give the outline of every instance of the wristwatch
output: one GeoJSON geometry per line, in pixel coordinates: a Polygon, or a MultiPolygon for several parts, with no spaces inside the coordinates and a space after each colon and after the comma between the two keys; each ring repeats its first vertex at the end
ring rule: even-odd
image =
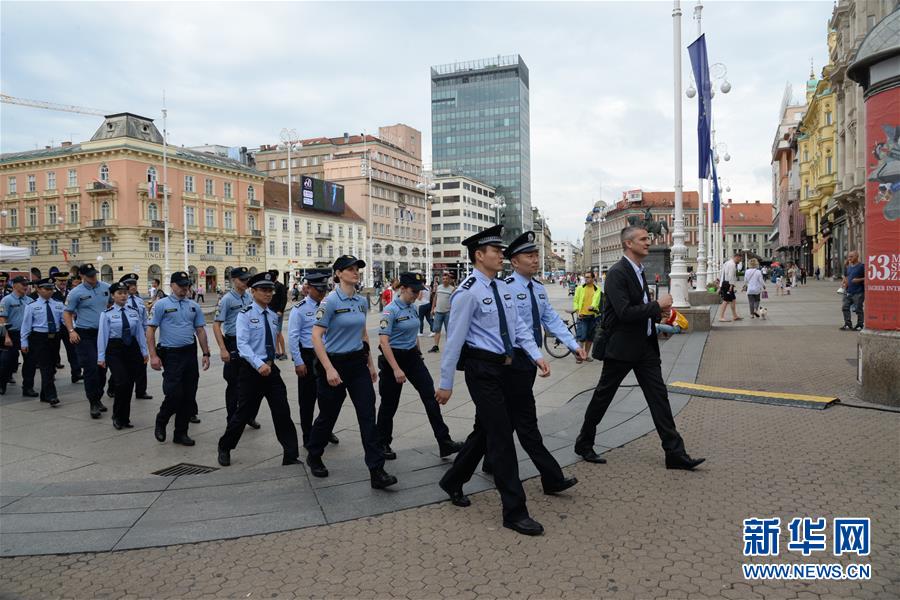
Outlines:
{"type": "Polygon", "coordinates": [[[209,353],[203,353],[202,356],[205,357],[211,357],[211,354],[209,353]]]}

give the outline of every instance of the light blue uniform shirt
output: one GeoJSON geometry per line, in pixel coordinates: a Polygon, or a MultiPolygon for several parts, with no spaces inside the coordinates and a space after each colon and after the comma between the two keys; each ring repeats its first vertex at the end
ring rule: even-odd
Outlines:
{"type": "Polygon", "coordinates": [[[109,289],[110,285],[99,280],[93,288],[84,282],[72,289],[67,298],[65,311],[74,314],[77,328],[90,329],[99,329],[100,314],[107,309],[110,299],[109,289]]]}
{"type": "MultiPolygon", "coordinates": [[[[106,349],[110,339],[122,339],[122,322],[123,308],[115,305],[101,314],[97,341],[98,361],[106,361],[106,349]]],[[[133,340],[132,343],[137,343],[142,355],[146,358],[149,354],[141,314],[126,303],[124,314],[128,321],[133,340]]]]}
{"type": "Polygon", "coordinates": [[[126,301],[126,305],[137,311],[140,314],[142,326],[146,327],[148,323],[148,312],[144,301],[138,293],[133,295],[129,295],[126,301]]]}
{"type": "Polygon", "coordinates": [[[326,353],[345,353],[357,351],[363,349],[363,341],[362,336],[366,321],[367,299],[357,294],[347,297],[339,286],[325,297],[316,312],[316,321],[314,325],[327,329],[328,333],[325,339],[326,353]]]}
{"type": "Polygon", "coordinates": [[[533,330],[533,322],[531,298],[532,292],[535,299],[543,328],[562,342],[574,353],[579,347],[578,343],[565,324],[550,304],[545,287],[539,282],[515,272],[506,281],[514,295],[519,318],[524,321],[529,330],[533,330]],[[528,288],[529,282],[533,288],[528,288]]]}
{"type": "Polygon", "coordinates": [[[222,323],[222,335],[231,336],[236,336],[236,321],[239,311],[253,302],[251,294],[247,290],[240,296],[233,288],[222,297],[217,308],[214,321],[222,323]]]}
{"type": "Polygon", "coordinates": [[[490,282],[495,281],[500,298],[503,303],[508,332],[513,345],[521,348],[535,361],[543,357],[535,342],[532,331],[517,314],[512,292],[506,283],[500,279],[492,279],[476,268],[451,297],[451,316],[446,344],[441,361],[441,376],[440,389],[452,390],[455,369],[464,344],[498,354],[506,354],[500,331],[499,313],[490,282]]]}
{"type": "Polygon", "coordinates": [[[16,331],[21,328],[25,307],[34,301],[26,295],[21,296],[17,296],[15,292],[11,292],[0,300],[0,317],[5,317],[7,329],[16,331]]]}
{"type": "Polygon", "coordinates": [[[279,318],[276,312],[270,308],[263,309],[258,303],[254,302],[239,312],[236,319],[236,331],[237,345],[239,356],[249,362],[254,368],[259,369],[266,361],[267,354],[266,349],[265,324],[263,319],[268,319],[272,340],[273,353],[278,329],[279,318]],[[265,309],[266,315],[262,315],[265,309]]]}
{"type": "Polygon", "coordinates": [[[65,331],[62,325],[62,316],[64,309],[64,305],[60,302],[51,298],[46,301],[41,298],[31,302],[24,308],[20,331],[21,343],[21,348],[28,348],[29,344],[28,340],[31,332],[41,332],[45,333],[49,332],[48,325],[46,305],[50,305],[51,311],[56,327],[57,334],[65,331]]]}
{"type": "Polygon", "coordinates": [[[159,300],[153,305],[150,316],[149,326],[159,328],[158,344],[165,348],[180,348],[194,343],[195,333],[196,328],[204,327],[205,321],[201,308],[197,303],[189,299],[180,300],[173,294],[159,300]]]}
{"type": "Polygon", "coordinates": [[[402,301],[397,293],[394,300],[385,307],[380,322],[379,335],[389,335],[389,347],[404,350],[409,350],[416,346],[416,341],[420,323],[417,308],[402,301]]]}
{"type": "Polygon", "coordinates": [[[304,364],[299,350],[301,346],[306,349],[313,349],[312,340],[312,330],[316,320],[316,312],[320,305],[309,296],[303,300],[295,304],[290,313],[288,324],[288,341],[293,361],[295,366],[300,366],[304,364]]]}
{"type": "MultiPolygon", "coordinates": [[[[643,303],[645,304],[649,303],[649,298],[644,287],[644,280],[643,275],[645,266],[636,264],[629,258],[625,256],[626,259],[634,270],[639,286],[644,290],[643,297],[643,303]]],[[[647,332],[647,336],[651,336],[654,328],[652,319],[648,319],[647,332]]]]}

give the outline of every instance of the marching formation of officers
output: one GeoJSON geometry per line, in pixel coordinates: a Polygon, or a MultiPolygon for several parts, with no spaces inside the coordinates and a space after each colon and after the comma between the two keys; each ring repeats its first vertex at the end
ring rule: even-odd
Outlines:
{"type": "MultiPolygon", "coordinates": [[[[576,485],[542,442],[532,389],[536,376],[549,377],[551,368],[540,353],[544,330],[555,336],[581,360],[588,358],[550,304],[545,286],[533,278],[540,268],[534,233],[528,231],[506,246],[500,224],[463,240],[474,268],[451,298],[452,314],[437,387],[424,363],[418,341],[419,318],[414,302],[426,283],[420,273],[402,273],[399,290],[380,318],[376,360],[365,329],[369,300],[358,292],[363,261],[351,255],[340,256],[329,270],[308,271],[303,285],[305,296],[290,311],[287,340],[297,382],[301,437],[312,476],[329,477],[323,458],[327,445],[340,443],[333,431],[347,394],[353,403],[372,488],[382,489],[398,483],[383,467],[397,455],[391,447],[394,420],[403,386],[409,381],[421,399],[441,457],[457,456],[438,484],[454,504],[463,508],[471,503],[462,490],[481,461],[484,472],[492,473],[501,498],[504,526],[525,535],[540,535],[544,528],[528,514],[512,433],[537,467],[545,494],[556,494],[576,485]],[[439,408],[450,400],[456,370],[461,371],[476,409],[474,428],[463,444],[453,440],[439,408]],[[505,279],[498,278],[507,259],[515,271],[505,279]],[[376,411],[376,381],[381,401],[376,411]]],[[[106,409],[101,400],[108,368],[114,383],[113,425],[116,429],[129,428],[131,395],[146,396],[146,365],[162,372],[164,398],[155,419],[155,438],[164,443],[169,422],[174,415],[173,443],[194,446],[187,429],[196,419],[199,371],[209,369],[210,353],[202,308],[188,297],[192,280],[185,271],[171,274],[170,294],[156,301],[149,313],[137,292],[137,274],[128,274],[112,285],[99,281],[93,264],[79,267],[80,279],[67,294],[54,276],[37,281],[36,300],[24,294],[29,283],[23,276],[12,280],[12,291],[0,301],[0,326],[6,351],[0,354],[0,393],[4,393],[21,351],[25,359],[22,374],[23,393],[56,407],[59,401],[54,383],[61,339],[65,343],[74,382],[83,378],[91,416],[98,419],[106,409]],[[40,394],[33,390],[36,369],[41,373],[40,394]]],[[[219,301],[213,326],[225,377],[226,428],[218,443],[218,464],[228,467],[246,426],[260,429],[256,419],[263,397],[267,401],[285,465],[302,465],[297,433],[278,363],[282,313],[274,304],[278,272],[251,274],[243,267],[231,270],[232,287],[219,301]]],[[[638,341],[628,344],[636,358],[619,358],[609,353],[575,450],[588,462],[605,463],[592,449],[594,431],[621,380],[633,368],[647,398],[665,449],[667,468],[693,469],[704,460],[689,458],[676,431],[663,384],[660,393],[659,351],[648,333],[643,340],[644,322],[658,321],[672,301],[649,302],[634,228],[623,230],[624,264],[609,276],[632,270],[604,299],[604,334],[615,340],[619,324],[637,321],[638,341]]]]}

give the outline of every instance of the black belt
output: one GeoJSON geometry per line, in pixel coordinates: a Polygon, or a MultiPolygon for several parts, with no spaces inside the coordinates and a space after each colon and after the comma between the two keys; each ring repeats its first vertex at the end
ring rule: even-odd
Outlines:
{"type": "Polygon", "coordinates": [[[366,359],[367,355],[366,351],[363,349],[344,353],[328,353],[327,355],[332,362],[345,362],[357,359],[366,359]]]}
{"type": "Polygon", "coordinates": [[[186,352],[190,351],[196,353],[196,349],[197,347],[196,342],[188,345],[179,347],[173,347],[157,346],[157,351],[170,352],[186,352]]]}
{"type": "Polygon", "coordinates": [[[47,336],[48,339],[55,339],[55,338],[58,334],[58,332],[54,332],[52,333],[48,332],[32,331],[30,335],[33,336],[47,336]]]}
{"type": "Polygon", "coordinates": [[[134,339],[131,344],[127,344],[120,338],[110,338],[107,343],[107,347],[139,347],[134,339]]]}
{"type": "Polygon", "coordinates": [[[505,354],[496,353],[489,351],[473,347],[465,344],[462,349],[462,356],[466,359],[472,358],[486,361],[491,363],[503,365],[508,365],[512,363],[512,357],[505,354]]]}

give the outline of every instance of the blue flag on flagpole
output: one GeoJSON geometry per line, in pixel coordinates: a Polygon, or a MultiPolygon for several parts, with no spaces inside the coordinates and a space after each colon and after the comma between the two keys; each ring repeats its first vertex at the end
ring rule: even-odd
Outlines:
{"type": "Polygon", "coordinates": [[[711,142],[710,138],[711,122],[711,111],[712,87],[709,74],[707,51],[705,40],[705,34],[701,34],[688,48],[694,76],[698,90],[698,153],[699,179],[705,179],[709,177],[711,161],[711,142]]]}
{"type": "Polygon", "coordinates": [[[712,182],[712,217],[713,223],[719,223],[720,219],[720,191],[718,183],[718,179],[714,160],[710,162],[711,166],[712,182]]]}

